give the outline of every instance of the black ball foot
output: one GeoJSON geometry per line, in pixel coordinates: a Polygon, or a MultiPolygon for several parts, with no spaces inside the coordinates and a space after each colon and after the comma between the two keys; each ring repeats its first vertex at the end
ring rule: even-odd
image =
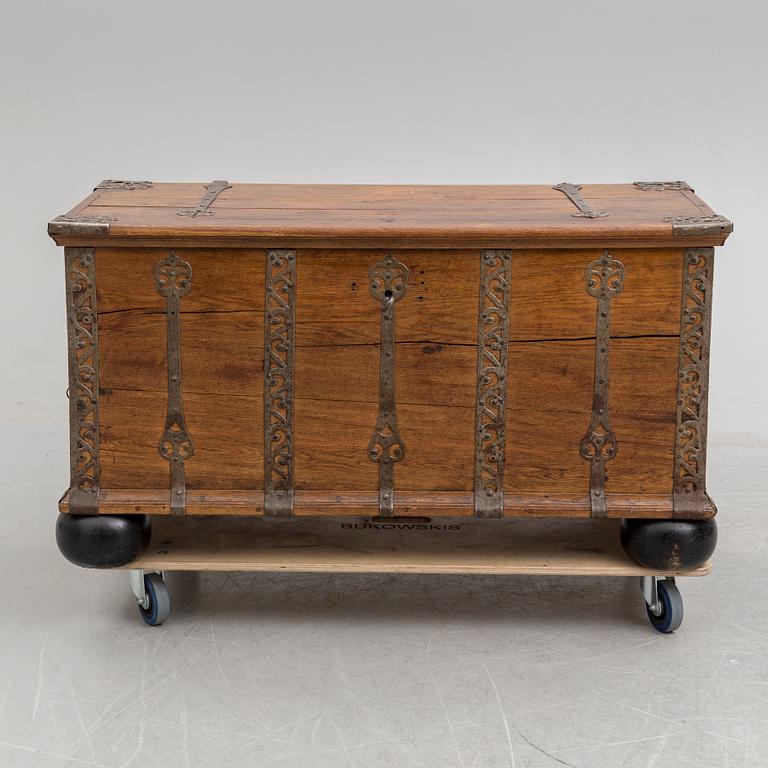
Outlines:
{"type": "Polygon", "coordinates": [[[70,561],[78,566],[90,568],[107,568],[123,566],[133,561],[142,554],[149,542],[150,536],[150,523],[148,515],[81,515],[59,514],[56,529],[56,540],[61,553],[70,561]]]}
{"type": "Polygon", "coordinates": [[[632,519],[622,521],[621,532],[621,542],[628,555],[641,565],[656,570],[667,572],[692,569],[704,564],[713,553],[717,542],[717,526],[714,519],[700,520],[648,520],[632,519]]]}

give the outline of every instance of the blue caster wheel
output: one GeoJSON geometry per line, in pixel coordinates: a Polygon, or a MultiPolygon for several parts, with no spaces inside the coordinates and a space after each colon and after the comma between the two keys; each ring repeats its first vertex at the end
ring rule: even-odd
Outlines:
{"type": "Polygon", "coordinates": [[[160,574],[156,573],[144,574],[145,600],[138,605],[140,613],[145,623],[151,626],[158,626],[163,624],[168,618],[170,614],[170,595],[166,584],[160,574]]]}
{"type": "Polygon", "coordinates": [[[658,602],[654,605],[646,605],[649,620],[654,628],[658,631],[665,634],[672,633],[679,628],[683,620],[684,613],[682,597],[674,581],[667,579],[657,581],[658,602]]]}

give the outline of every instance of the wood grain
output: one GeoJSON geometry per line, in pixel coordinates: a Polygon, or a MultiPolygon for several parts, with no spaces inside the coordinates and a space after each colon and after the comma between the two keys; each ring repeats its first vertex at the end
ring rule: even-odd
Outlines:
{"type": "MultiPolygon", "coordinates": [[[[192,290],[182,299],[181,312],[193,312],[264,311],[265,251],[258,249],[237,250],[209,248],[176,248],[176,255],[192,265],[192,290]]],[[[100,315],[118,311],[143,309],[165,312],[165,301],[156,288],[153,271],[158,262],[168,256],[168,248],[122,248],[98,247],[96,251],[97,296],[100,315]]]]}
{"type": "MultiPolygon", "coordinates": [[[[498,205],[518,201],[550,201],[567,202],[564,195],[549,185],[457,185],[265,184],[234,183],[217,197],[215,208],[235,207],[259,209],[280,208],[307,210],[326,208],[345,210],[367,209],[372,210],[456,207],[465,210],[470,205],[498,205]]],[[[176,183],[172,184],[156,184],[151,188],[139,190],[101,189],[92,194],[88,202],[98,206],[193,208],[205,192],[204,183],[176,183]]],[[[648,204],[666,200],[677,200],[679,193],[638,190],[630,184],[588,184],[582,186],[581,195],[588,200],[608,200],[623,198],[648,204]]]]}
{"type": "MultiPolygon", "coordinates": [[[[380,338],[379,319],[380,306],[369,293],[369,269],[389,253],[381,250],[335,252],[302,250],[297,255],[297,326],[296,343],[298,347],[325,344],[378,344],[380,338]]],[[[397,258],[410,269],[409,291],[397,306],[397,340],[476,344],[477,328],[477,305],[479,285],[479,250],[462,251],[397,251],[397,258]]]]}
{"type": "MultiPolygon", "coordinates": [[[[595,334],[595,299],[587,295],[585,273],[588,264],[602,255],[604,249],[582,250],[540,250],[514,252],[512,259],[510,335],[512,341],[566,338],[592,338],[595,334]]],[[[679,331],[679,317],[682,249],[611,249],[611,255],[625,266],[625,289],[612,305],[611,332],[613,337],[648,335],[677,335],[679,331]]]]}

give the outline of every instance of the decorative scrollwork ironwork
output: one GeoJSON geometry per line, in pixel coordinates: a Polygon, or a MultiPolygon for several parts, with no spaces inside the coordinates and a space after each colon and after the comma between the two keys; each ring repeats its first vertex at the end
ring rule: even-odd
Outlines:
{"type": "Polygon", "coordinates": [[[70,511],[74,514],[95,514],[98,510],[98,497],[100,478],[99,445],[99,379],[98,370],[99,354],[95,276],[95,252],[93,248],[66,247],[65,252],[69,362],[70,444],[70,511]]]}
{"type": "Polygon", "coordinates": [[[692,187],[683,181],[655,181],[653,182],[633,182],[633,185],[638,189],[644,191],[680,191],[685,190],[690,191],[694,191],[692,187]]]}
{"type": "Polygon", "coordinates": [[[625,270],[623,264],[610,256],[606,250],[603,257],[590,263],[587,267],[585,273],[587,286],[586,290],[589,295],[598,299],[609,299],[618,295],[623,290],[624,274],[625,270]]]}
{"type": "Polygon", "coordinates": [[[616,456],[618,445],[610,424],[609,411],[609,360],[611,300],[621,293],[624,285],[625,267],[619,260],[613,258],[606,248],[601,257],[588,265],[585,272],[587,293],[597,300],[596,317],[595,362],[591,421],[586,434],[580,443],[580,455],[590,463],[590,490],[591,512],[593,517],[603,518],[607,516],[605,493],[606,489],[606,463],[616,456]]]}
{"type": "Polygon", "coordinates": [[[679,362],[677,393],[677,415],[673,488],[673,504],[675,517],[699,517],[706,503],[705,494],[706,439],[712,287],[714,248],[686,249],[683,259],[679,362]]]}
{"type": "Polygon", "coordinates": [[[160,295],[168,299],[179,299],[186,295],[191,288],[192,267],[189,263],[177,257],[176,253],[172,250],[169,256],[158,262],[154,269],[156,287],[160,295]]]}
{"type": "Polygon", "coordinates": [[[166,423],[158,445],[159,454],[170,463],[170,499],[171,513],[175,515],[184,514],[186,504],[185,461],[195,455],[195,448],[185,422],[182,394],[181,346],[180,333],[180,301],[192,287],[192,267],[188,262],[178,257],[175,251],[171,249],[170,254],[155,265],[154,274],[156,289],[166,300],[167,336],[167,366],[168,386],[166,423]]]}
{"type": "Polygon", "coordinates": [[[594,209],[584,200],[580,193],[582,186],[569,183],[561,183],[553,187],[553,189],[561,192],[566,195],[580,211],[570,214],[574,217],[581,218],[600,218],[609,216],[608,212],[594,209]]]}
{"type": "Polygon", "coordinates": [[[183,418],[173,418],[167,423],[159,444],[159,452],[162,457],[169,461],[176,462],[185,460],[194,455],[195,451],[194,446],[188,432],[183,418]]]}
{"type": "Polygon", "coordinates": [[[511,271],[511,250],[482,250],[480,257],[480,289],[478,333],[477,384],[474,493],[476,517],[500,517],[503,513],[503,492],[505,453],[505,408],[507,384],[507,368],[511,271]]]}
{"type": "Polygon", "coordinates": [[[287,516],[292,515],[294,494],[293,421],[296,252],[292,250],[270,250],[266,256],[266,268],[264,394],[264,434],[265,444],[264,507],[266,515],[287,516]]]}
{"type": "Polygon", "coordinates": [[[369,289],[373,298],[381,303],[381,335],[379,401],[377,421],[368,448],[369,458],[379,465],[379,509],[381,515],[392,515],[394,508],[394,465],[405,457],[405,444],[400,434],[397,420],[395,396],[395,304],[407,294],[409,271],[407,266],[390,255],[369,268],[369,289]]]}
{"type": "Polygon", "coordinates": [[[148,189],[154,186],[153,182],[149,181],[106,180],[105,180],[98,185],[95,189],[114,190],[116,189],[130,191],[148,189]]]}
{"type": "Polygon", "coordinates": [[[178,210],[177,215],[182,216],[196,217],[203,216],[213,216],[216,211],[210,210],[210,207],[219,195],[227,189],[232,187],[226,180],[215,180],[205,187],[207,191],[195,208],[178,210]]]}

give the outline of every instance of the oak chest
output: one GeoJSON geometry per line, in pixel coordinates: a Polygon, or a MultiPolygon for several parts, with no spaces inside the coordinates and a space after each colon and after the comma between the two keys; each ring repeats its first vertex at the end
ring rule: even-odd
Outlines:
{"type": "MultiPolygon", "coordinates": [[[[649,520],[686,521],[686,535],[712,540],[705,523],[716,513],[705,489],[707,385],[714,250],[733,228],[681,182],[535,186],[331,186],[105,181],[69,213],[51,220],[48,233],[64,248],[70,367],[71,479],[60,505],[60,545],[67,556],[85,565],[121,565],[137,555],[149,516],[195,516],[506,517],[510,516],[624,518],[645,532],[649,520]]],[[[629,528],[626,543],[634,557],[647,560],[629,528]]]]}

